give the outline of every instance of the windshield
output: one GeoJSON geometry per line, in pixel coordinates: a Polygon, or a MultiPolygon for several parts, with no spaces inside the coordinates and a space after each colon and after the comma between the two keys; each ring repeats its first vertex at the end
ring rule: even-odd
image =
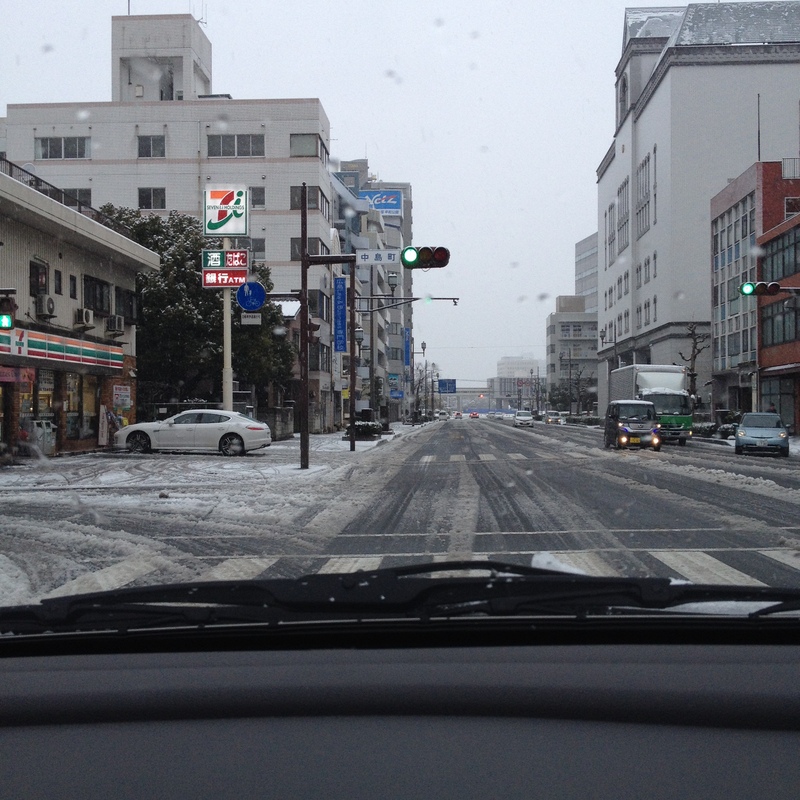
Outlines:
{"type": "Polygon", "coordinates": [[[800,586],[800,457],[800,328],[788,294],[743,295],[739,283],[764,280],[799,287],[797,108],[785,92],[800,79],[795,3],[741,2],[665,5],[662,0],[542,0],[264,3],[259,0],[39,0],[5,3],[0,38],[0,496],[0,607],[98,591],[181,583],[286,578],[472,560],[548,566],[592,575],[754,586],[800,586]],[[787,435],[744,436],[745,426],[779,427],[782,418],[787,435]],[[657,412],[639,401],[650,386],[675,391],[654,398],[657,412]],[[765,135],[761,155],[754,148],[757,99],[765,135]]]}
{"type": "Polygon", "coordinates": [[[658,414],[677,415],[686,415],[691,413],[691,406],[688,398],[684,395],[674,395],[670,394],[656,395],[647,395],[648,400],[653,403],[658,414]]]}
{"type": "Polygon", "coordinates": [[[779,416],[768,414],[745,414],[742,418],[740,425],[744,427],[773,428],[779,428],[784,426],[779,416]]]}

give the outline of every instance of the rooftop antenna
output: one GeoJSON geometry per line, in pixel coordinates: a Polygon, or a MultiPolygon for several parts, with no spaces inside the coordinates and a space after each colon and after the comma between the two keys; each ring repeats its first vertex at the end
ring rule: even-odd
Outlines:
{"type": "Polygon", "coordinates": [[[200,19],[198,19],[198,24],[207,25],[207,4],[204,0],[202,4],[202,10],[200,19]]]}

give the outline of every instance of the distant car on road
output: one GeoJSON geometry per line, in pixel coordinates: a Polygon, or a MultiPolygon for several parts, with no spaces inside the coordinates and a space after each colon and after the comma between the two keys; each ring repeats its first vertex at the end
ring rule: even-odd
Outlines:
{"type": "Polygon", "coordinates": [[[472,412],[470,412],[469,417],[471,419],[478,419],[480,415],[479,414],[478,412],[474,411],[472,412]]]}
{"type": "Polygon", "coordinates": [[[454,419],[462,419],[463,417],[463,415],[461,411],[456,411],[454,414],[454,419]]]}
{"type": "Polygon", "coordinates": [[[267,423],[257,421],[241,413],[221,410],[196,409],[185,411],[161,421],[140,423],[124,427],[114,434],[114,449],[125,449],[137,453],[156,451],[217,451],[226,456],[243,455],[249,451],[271,446],[271,432],[267,423]]]}
{"type": "Polygon", "coordinates": [[[775,413],[767,413],[749,412],[744,414],[740,422],[735,425],[734,444],[736,455],[751,453],[768,453],[785,457],[789,457],[789,441],[788,432],[779,415],[775,413]]]}
{"type": "Polygon", "coordinates": [[[656,409],[652,402],[636,400],[620,400],[609,403],[605,416],[604,431],[604,447],[622,449],[633,447],[638,449],[651,448],[656,452],[660,450],[662,442],[656,409]]]}
{"type": "Polygon", "coordinates": [[[533,416],[530,411],[520,410],[515,413],[514,419],[513,423],[514,427],[533,427],[533,416]]]}
{"type": "Polygon", "coordinates": [[[545,411],[543,417],[544,422],[547,424],[566,424],[566,420],[561,416],[560,412],[556,411],[545,411]]]}

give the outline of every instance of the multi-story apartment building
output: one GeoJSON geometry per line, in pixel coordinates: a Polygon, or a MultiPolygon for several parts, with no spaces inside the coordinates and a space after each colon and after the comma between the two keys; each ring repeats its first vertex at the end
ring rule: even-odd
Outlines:
{"type": "MultiPolygon", "coordinates": [[[[764,267],[769,266],[770,275],[776,272],[772,250],[787,251],[792,257],[785,273],[782,260],[777,281],[797,271],[793,245],[775,244],[772,233],[800,212],[800,175],[796,169],[800,159],[793,158],[778,162],[760,162],[752,165],[711,199],[711,234],[712,248],[711,271],[712,313],[711,349],[713,360],[712,382],[706,387],[699,387],[701,399],[714,407],[742,411],[759,410],[759,387],[762,397],[779,395],[772,382],[778,378],[764,378],[759,386],[759,367],[764,367],[759,349],[757,297],[742,297],[738,289],[742,283],[761,279],[757,270],[762,238],[769,242],[770,255],[764,259],[764,267]]],[[[781,320],[777,328],[781,344],[796,341],[793,311],[789,310],[791,330],[787,339],[782,307],[771,303],[762,307],[762,314],[771,320],[778,309],[781,320]]],[[[774,324],[770,320],[761,339],[761,346],[769,342],[769,375],[776,376],[781,365],[776,359],[774,324]]],[[[790,228],[794,228],[799,219],[788,222],[790,228]]],[[[792,368],[785,371],[793,383],[792,368]]]]}
{"type": "MultiPolygon", "coordinates": [[[[775,160],[798,150],[797,107],[786,91],[800,79],[800,2],[707,3],[667,8],[632,8],[625,11],[622,56],[616,68],[616,126],[613,143],[598,168],[599,285],[598,291],[602,365],[599,386],[601,408],[607,397],[607,374],[618,363],[684,363],[679,354],[689,346],[687,331],[690,322],[699,334],[711,331],[711,288],[705,266],[711,262],[709,200],[728,179],[741,173],[755,160],[775,160]]],[[[711,377],[711,353],[709,349],[696,361],[697,384],[702,387],[711,377]]]]}
{"type": "MultiPolygon", "coordinates": [[[[96,103],[9,105],[6,119],[0,121],[0,153],[94,207],[107,203],[165,214],[170,210],[200,216],[205,189],[217,184],[249,187],[250,221],[249,238],[234,244],[251,247],[253,259],[270,267],[275,292],[289,292],[300,288],[300,188],[308,184],[308,246],[312,255],[332,252],[332,187],[328,164],[331,127],[319,99],[234,99],[228,94],[212,93],[212,45],[192,15],[114,16],[112,20],[112,101],[96,103]]],[[[312,266],[308,283],[314,321],[320,325],[320,341],[310,352],[310,431],[329,430],[342,420],[342,376],[331,346],[331,302],[333,278],[342,274],[339,266],[312,266]]]]}
{"type": "Polygon", "coordinates": [[[516,408],[528,408],[538,410],[544,402],[544,391],[545,377],[542,362],[535,358],[523,356],[509,356],[500,358],[497,363],[497,377],[489,379],[488,384],[493,407],[500,409],[511,407],[516,408]]]}
{"type": "Polygon", "coordinates": [[[21,443],[34,444],[46,455],[89,450],[108,444],[122,417],[135,422],[136,390],[136,326],[135,273],[159,268],[160,257],[108,226],[93,209],[83,206],[54,187],[6,160],[0,160],[0,271],[2,290],[16,305],[14,329],[0,331],[0,451],[17,448],[21,443]]]}
{"type": "MultiPolygon", "coordinates": [[[[364,296],[387,298],[362,302],[362,315],[369,340],[375,342],[375,357],[371,362],[373,372],[382,378],[375,389],[379,404],[391,422],[412,411],[412,387],[414,372],[413,315],[413,270],[403,270],[399,265],[374,265],[360,272],[364,296]]],[[[397,250],[412,243],[412,193],[410,183],[377,180],[370,172],[367,158],[341,162],[338,177],[368,205],[371,212],[362,228],[367,248],[397,250]]]]}
{"type": "Polygon", "coordinates": [[[594,400],[594,388],[597,383],[597,317],[595,313],[585,311],[585,298],[581,296],[561,296],[556,298],[556,311],[548,316],[546,344],[547,362],[547,396],[562,390],[567,394],[569,409],[574,412],[591,411],[594,400]]]}
{"type": "Polygon", "coordinates": [[[589,313],[597,313],[598,307],[598,234],[595,232],[575,244],[575,294],[585,297],[585,311],[589,313]]]}

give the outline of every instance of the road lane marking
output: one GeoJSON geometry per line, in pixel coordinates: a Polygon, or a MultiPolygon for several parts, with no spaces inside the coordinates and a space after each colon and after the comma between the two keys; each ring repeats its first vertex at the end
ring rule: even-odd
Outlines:
{"type": "Polygon", "coordinates": [[[507,455],[510,459],[517,460],[527,460],[528,457],[520,453],[508,453],[507,455]]]}
{"type": "Polygon", "coordinates": [[[45,599],[90,592],[111,590],[125,586],[133,581],[170,563],[165,559],[158,557],[129,559],[99,570],[78,577],[52,590],[40,598],[45,599]]]}
{"type": "Polygon", "coordinates": [[[665,564],[691,582],[698,583],[762,586],[766,584],[722,562],[704,552],[694,551],[651,551],[650,555],[665,564]]]}
{"type": "Polygon", "coordinates": [[[359,571],[357,570],[368,571],[375,570],[379,568],[384,557],[335,557],[329,559],[317,572],[317,574],[345,573],[359,571]]]}
{"type": "Polygon", "coordinates": [[[479,454],[477,458],[481,461],[496,461],[497,459],[495,455],[493,454],[479,454]]]}
{"type": "Polygon", "coordinates": [[[279,558],[253,558],[243,557],[241,558],[231,558],[221,562],[203,574],[198,580],[238,580],[255,578],[264,572],[276,562],[279,558]]]}
{"type": "Polygon", "coordinates": [[[422,456],[420,459],[420,463],[425,464],[435,461],[436,457],[435,455],[425,455],[427,456],[422,456]]]}
{"type": "Polygon", "coordinates": [[[454,454],[450,456],[450,461],[453,462],[461,462],[466,461],[466,455],[464,454],[454,454]]]}

